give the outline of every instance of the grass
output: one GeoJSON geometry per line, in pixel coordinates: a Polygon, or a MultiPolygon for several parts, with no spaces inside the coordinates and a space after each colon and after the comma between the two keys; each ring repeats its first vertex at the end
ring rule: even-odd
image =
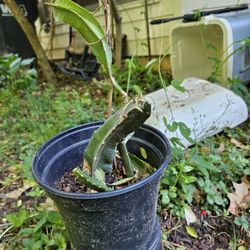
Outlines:
{"type": "Polygon", "coordinates": [[[65,129],[91,121],[103,119],[105,103],[92,97],[86,89],[91,90],[91,86],[86,83],[81,84],[86,87],[70,85],[57,87],[45,84],[38,84],[36,71],[28,69],[27,65],[22,65],[19,59],[13,56],[9,61],[6,67],[4,85],[0,89],[0,111],[1,115],[0,126],[0,152],[1,158],[0,162],[1,166],[0,173],[1,178],[0,183],[1,193],[7,194],[2,197],[1,206],[2,225],[0,229],[4,243],[0,244],[0,250],[7,246],[7,249],[40,249],[44,247],[48,249],[65,249],[66,245],[64,227],[61,222],[59,214],[55,211],[47,211],[47,205],[44,194],[34,182],[30,172],[32,157],[39,146],[51,137],[65,129]]]}
{"type": "MultiPolygon", "coordinates": [[[[97,89],[93,83],[79,82],[56,86],[37,82],[37,74],[35,70],[29,68],[31,61],[22,61],[16,57],[0,58],[0,76],[2,84],[0,88],[0,145],[1,165],[0,174],[1,206],[0,245],[0,249],[23,249],[27,250],[50,249],[65,249],[69,246],[65,229],[58,213],[51,202],[33,180],[30,172],[32,157],[39,146],[52,136],[65,129],[88,122],[102,119],[106,108],[105,97],[106,86],[97,89]]],[[[168,217],[173,218],[174,224],[172,228],[162,227],[164,241],[170,241],[170,234],[178,231],[181,226],[180,220],[186,219],[185,210],[191,208],[192,212],[206,211],[211,216],[229,217],[228,207],[230,203],[228,192],[234,192],[233,182],[240,183],[243,176],[250,176],[249,152],[250,132],[249,122],[235,129],[227,129],[219,135],[209,138],[185,151],[174,148],[171,163],[166,171],[161,183],[158,207],[159,215],[167,213],[168,217]]],[[[131,61],[130,66],[133,72],[129,89],[130,91],[146,93],[160,87],[160,81],[156,74],[146,72],[144,68],[131,61]],[[135,75],[140,76],[142,85],[138,86],[134,79],[135,75]],[[154,84],[150,84],[153,80],[154,84]]],[[[240,229],[234,231],[234,239],[242,239],[238,230],[249,231],[249,202],[247,207],[240,208],[238,215],[233,218],[235,228],[240,229]]],[[[126,87],[128,73],[118,72],[121,81],[126,87]]],[[[174,243],[167,249],[187,249],[180,244],[174,243]]],[[[237,249],[239,240],[229,243],[235,247],[230,249],[237,249]]],[[[184,232],[190,238],[190,227],[188,232],[184,232]]],[[[194,222],[192,230],[196,230],[194,222]]]]}

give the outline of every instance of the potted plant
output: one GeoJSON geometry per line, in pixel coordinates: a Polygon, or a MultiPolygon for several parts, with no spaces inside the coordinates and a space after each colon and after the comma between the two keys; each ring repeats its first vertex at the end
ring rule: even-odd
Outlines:
{"type": "Polygon", "coordinates": [[[34,178],[55,203],[66,225],[70,239],[75,249],[80,250],[91,249],[104,250],[133,249],[158,250],[162,249],[160,225],[156,213],[158,186],[160,178],[170,159],[170,148],[168,140],[161,132],[149,126],[143,124],[150,115],[151,109],[150,104],[140,97],[129,100],[126,94],[115,81],[112,75],[111,66],[111,50],[107,43],[103,30],[92,14],[70,0],[57,0],[53,6],[56,16],[79,31],[91,47],[98,61],[103,67],[104,71],[112,83],[121,93],[124,97],[125,103],[119,110],[104,122],[96,122],[82,125],[62,132],[51,139],[42,146],[34,156],[32,170],[34,178]],[[65,174],[69,172],[76,182],[82,184],[83,192],[67,192],[58,188],[58,184],[65,174]]]}

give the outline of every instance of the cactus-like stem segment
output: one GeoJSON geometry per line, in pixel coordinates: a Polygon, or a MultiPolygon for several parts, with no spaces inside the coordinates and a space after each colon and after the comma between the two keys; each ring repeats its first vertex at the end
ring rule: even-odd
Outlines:
{"type": "Polygon", "coordinates": [[[111,184],[108,185],[112,186],[117,186],[127,184],[127,183],[135,178],[135,176],[133,176],[131,177],[125,178],[115,182],[111,184]]]}
{"type": "Polygon", "coordinates": [[[119,143],[117,148],[120,154],[120,156],[122,160],[125,170],[127,178],[128,177],[133,177],[134,175],[134,171],[131,164],[130,157],[129,157],[125,142],[120,142],[122,143],[119,143]]]}
{"type": "Polygon", "coordinates": [[[91,176],[85,173],[82,169],[78,168],[74,168],[72,172],[73,174],[77,179],[80,183],[94,190],[99,191],[112,191],[112,188],[108,187],[105,183],[99,180],[98,180],[91,176]]]}
{"type": "Polygon", "coordinates": [[[95,176],[95,171],[98,169],[102,169],[106,173],[111,173],[113,160],[115,156],[117,144],[123,141],[129,134],[133,132],[141,126],[150,115],[151,111],[151,107],[149,103],[141,99],[133,99],[126,104],[105,122],[93,135],[89,143],[87,148],[84,153],[84,169],[91,169],[92,176],[95,176]]]}
{"type": "Polygon", "coordinates": [[[144,161],[136,156],[130,153],[128,153],[131,163],[131,164],[133,168],[139,170],[137,171],[142,172],[149,173],[149,174],[153,173],[156,169],[148,163],[144,161]]]}

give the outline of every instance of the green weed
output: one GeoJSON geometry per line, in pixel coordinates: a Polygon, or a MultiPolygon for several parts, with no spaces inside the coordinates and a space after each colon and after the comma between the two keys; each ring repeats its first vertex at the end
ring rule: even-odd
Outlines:
{"type": "MultiPolygon", "coordinates": [[[[67,235],[58,213],[50,205],[46,205],[44,192],[33,183],[30,170],[32,158],[36,149],[50,137],[65,129],[90,121],[102,119],[104,108],[104,101],[94,100],[87,92],[83,92],[75,86],[57,88],[51,85],[42,86],[37,83],[37,72],[29,67],[28,60],[24,63],[15,56],[11,55],[10,57],[0,58],[1,85],[0,90],[0,153],[1,157],[0,162],[1,166],[0,173],[3,177],[0,181],[0,189],[4,194],[13,183],[19,183],[20,187],[28,185],[28,189],[23,191],[21,196],[10,206],[8,214],[4,214],[3,225],[0,229],[0,234],[6,249],[23,249],[27,250],[46,249],[67,249],[67,235]],[[26,200],[32,201],[31,206],[26,200]]],[[[159,197],[159,211],[165,208],[174,216],[184,217],[184,208],[188,205],[194,205],[213,214],[228,216],[229,201],[227,194],[232,191],[232,182],[239,182],[242,176],[250,176],[249,167],[249,153],[246,149],[242,149],[229,142],[233,137],[246,145],[250,144],[249,128],[238,128],[232,129],[226,129],[224,133],[214,137],[209,138],[185,151],[177,147],[173,147],[172,160],[165,173],[161,183],[159,197]],[[222,143],[225,149],[219,148],[222,143]]],[[[166,76],[159,77],[159,73],[152,73],[153,60],[147,67],[138,65],[135,58],[127,62],[127,68],[116,73],[119,81],[130,92],[137,92],[147,93],[160,87],[163,81],[164,86],[169,82],[166,76]]],[[[166,128],[173,131],[178,129],[185,138],[189,139],[190,131],[183,123],[165,121],[166,128]]],[[[235,224],[245,229],[249,226],[246,222],[248,216],[244,212],[234,219],[235,224]]],[[[171,84],[182,91],[180,82],[176,81],[171,84]]],[[[180,146],[178,139],[172,139],[173,145],[180,146]]]]}
{"type": "Polygon", "coordinates": [[[62,223],[58,212],[52,210],[51,206],[44,207],[45,196],[43,191],[34,183],[31,173],[31,164],[33,156],[38,147],[47,140],[61,131],[71,127],[92,121],[102,119],[105,105],[103,101],[97,101],[89,96],[89,92],[84,92],[76,87],[63,87],[57,88],[51,85],[39,85],[37,81],[37,74],[35,69],[29,67],[31,60],[22,60],[15,55],[9,55],[0,59],[1,84],[0,89],[0,153],[1,157],[0,162],[1,166],[0,173],[1,177],[0,184],[1,193],[8,195],[8,192],[17,197],[9,203],[8,208],[10,210],[7,214],[1,211],[2,216],[6,217],[2,220],[3,224],[0,229],[1,240],[4,240],[4,246],[7,249],[23,249],[27,250],[48,249],[66,249],[67,243],[67,237],[63,223],[62,223]],[[17,193],[13,193],[14,190],[8,191],[12,185],[17,185],[16,189],[17,193]]]}
{"type": "MultiPolygon", "coordinates": [[[[153,59],[151,64],[143,65],[143,64],[139,62],[138,58],[134,57],[130,58],[125,59],[125,65],[122,69],[118,70],[117,69],[114,71],[117,80],[121,86],[122,88],[126,89],[130,96],[132,96],[136,94],[141,94],[145,95],[146,94],[154,91],[160,88],[161,86],[161,82],[159,78],[158,72],[152,70],[152,67],[155,62],[156,59],[153,59]]],[[[163,75],[167,82],[170,82],[170,75],[166,73],[163,74],[163,75]]]]}
{"type": "MultiPolygon", "coordinates": [[[[207,210],[210,214],[224,215],[229,206],[229,200],[227,195],[232,188],[232,182],[240,183],[241,177],[250,175],[249,170],[250,162],[248,158],[248,151],[240,148],[236,148],[234,144],[230,143],[229,139],[232,135],[232,130],[227,131],[219,137],[211,137],[187,150],[184,152],[179,148],[173,148],[172,160],[166,171],[161,183],[160,196],[160,208],[168,208],[173,216],[184,217],[184,209],[186,205],[197,205],[202,210],[207,210]],[[224,149],[220,152],[219,147],[222,142],[224,149]]],[[[242,129],[238,128],[233,132],[239,136],[244,134],[242,129]]],[[[248,146],[249,138],[244,138],[248,146]]],[[[239,225],[241,220],[236,219],[239,225]]],[[[245,227],[247,225],[243,223],[245,227]]]]}

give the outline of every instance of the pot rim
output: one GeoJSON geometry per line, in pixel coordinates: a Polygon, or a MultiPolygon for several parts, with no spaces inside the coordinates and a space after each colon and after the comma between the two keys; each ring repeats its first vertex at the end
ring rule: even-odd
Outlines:
{"type": "Polygon", "coordinates": [[[103,121],[93,122],[87,123],[80,125],[74,127],[63,131],[57,134],[51,138],[39,147],[34,156],[32,162],[32,174],[37,183],[48,192],[58,196],[74,199],[80,199],[89,200],[101,198],[106,198],[116,196],[136,190],[147,184],[154,179],[161,175],[164,170],[167,166],[170,160],[171,156],[171,147],[168,139],[162,132],[155,128],[149,125],[145,124],[141,126],[144,130],[148,130],[152,131],[158,135],[162,137],[169,151],[162,164],[155,172],[144,179],[136,183],[121,189],[106,192],[88,193],[75,193],[62,191],[56,188],[52,187],[41,180],[35,172],[35,167],[37,159],[40,153],[39,153],[44,147],[48,145],[58,137],[60,137],[64,134],[68,133],[71,131],[79,129],[89,125],[96,126],[103,124],[103,121]]]}

